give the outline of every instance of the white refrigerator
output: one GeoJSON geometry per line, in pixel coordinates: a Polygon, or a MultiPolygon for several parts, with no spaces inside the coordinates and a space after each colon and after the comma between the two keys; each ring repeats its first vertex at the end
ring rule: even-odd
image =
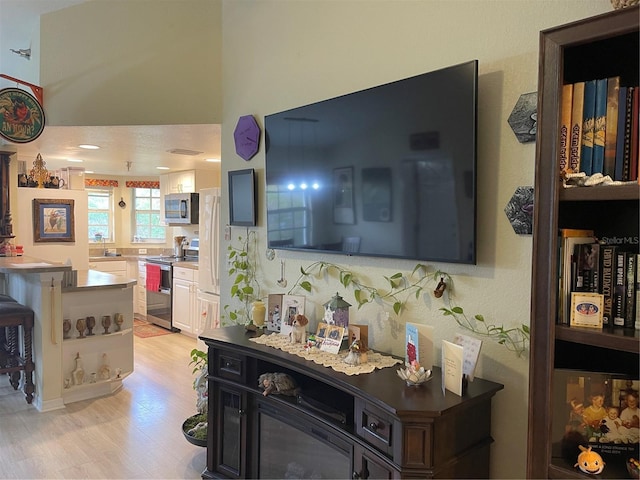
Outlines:
{"type": "MultiPolygon", "coordinates": [[[[199,324],[197,330],[198,336],[204,329],[217,328],[220,324],[220,293],[219,278],[220,256],[219,245],[220,223],[220,188],[209,188],[200,190],[199,194],[199,273],[198,290],[199,324]]],[[[198,339],[198,348],[206,351],[204,342],[198,339]]]]}

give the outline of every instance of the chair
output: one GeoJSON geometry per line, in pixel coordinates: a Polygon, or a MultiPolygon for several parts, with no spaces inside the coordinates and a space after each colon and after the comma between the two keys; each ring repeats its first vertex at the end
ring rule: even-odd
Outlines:
{"type": "Polygon", "coordinates": [[[25,373],[24,390],[27,403],[31,405],[35,388],[33,382],[33,373],[35,369],[32,354],[32,335],[34,323],[34,312],[30,308],[18,303],[10,297],[2,295],[0,301],[0,373],[8,373],[10,383],[16,391],[20,382],[21,370],[25,373]],[[19,328],[22,328],[22,338],[23,342],[22,355],[19,346],[19,328]]]}
{"type": "Polygon", "coordinates": [[[357,236],[355,237],[347,237],[343,238],[342,243],[342,251],[349,253],[359,253],[360,247],[361,237],[357,236]]]}

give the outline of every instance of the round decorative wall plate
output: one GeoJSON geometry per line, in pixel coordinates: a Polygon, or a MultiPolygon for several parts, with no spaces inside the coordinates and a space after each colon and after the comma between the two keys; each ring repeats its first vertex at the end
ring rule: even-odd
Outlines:
{"type": "Polygon", "coordinates": [[[42,107],[35,97],[21,89],[15,88],[5,88],[0,91],[0,136],[10,141],[17,143],[28,143],[38,138],[44,129],[45,123],[45,116],[42,107]]]}
{"type": "Polygon", "coordinates": [[[239,117],[234,133],[234,140],[237,154],[246,161],[248,161],[258,152],[260,136],[260,128],[252,115],[248,115],[239,117]]]}

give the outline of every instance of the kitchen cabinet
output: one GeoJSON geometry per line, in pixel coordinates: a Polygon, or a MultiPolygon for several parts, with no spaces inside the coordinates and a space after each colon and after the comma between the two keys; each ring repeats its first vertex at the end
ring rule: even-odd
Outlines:
{"type": "Polygon", "coordinates": [[[138,261],[137,277],[137,284],[134,288],[134,312],[142,318],[146,317],[147,302],[146,301],[146,261],[138,261]]]}
{"type": "Polygon", "coordinates": [[[124,260],[110,260],[108,261],[98,261],[90,262],[89,267],[90,269],[125,277],[128,277],[127,262],[124,260]]]}
{"type": "Polygon", "coordinates": [[[189,268],[179,267],[173,267],[172,302],[172,322],[174,327],[180,329],[181,332],[194,337],[197,333],[198,322],[197,305],[198,301],[197,296],[197,270],[189,268]]]}

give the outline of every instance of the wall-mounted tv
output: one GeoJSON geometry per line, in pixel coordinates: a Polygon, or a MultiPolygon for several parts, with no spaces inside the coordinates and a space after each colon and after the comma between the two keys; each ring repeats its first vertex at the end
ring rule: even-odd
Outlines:
{"type": "Polygon", "coordinates": [[[229,224],[235,226],[256,226],[256,214],[255,173],[254,169],[242,169],[244,170],[228,171],[229,197],[229,224]]]}
{"type": "Polygon", "coordinates": [[[465,63],[274,114],[265,116],[266,148],[266,183],[268,246],[273,248],[471,264],[476,263],[476,158],[478,61],[474,60],[465,63]]]}

